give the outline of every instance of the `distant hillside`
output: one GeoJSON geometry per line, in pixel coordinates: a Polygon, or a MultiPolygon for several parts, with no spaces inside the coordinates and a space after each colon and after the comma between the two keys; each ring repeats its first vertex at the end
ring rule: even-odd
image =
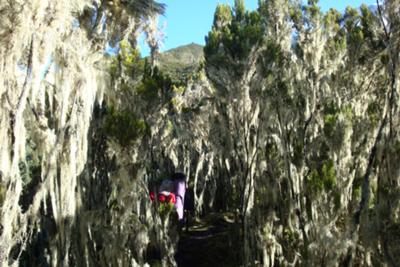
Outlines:
{"type": "Polygon", "coordinates": [[[157,55],[156,62],[157,66],[164,72],[170,75],[173,80],[180,81],[185,81],[190,73],[196,70],[200,62],[204,59],[203,52],[203,46],[193,43],[186,45],[182,46],[166,51],[157,55]]]}

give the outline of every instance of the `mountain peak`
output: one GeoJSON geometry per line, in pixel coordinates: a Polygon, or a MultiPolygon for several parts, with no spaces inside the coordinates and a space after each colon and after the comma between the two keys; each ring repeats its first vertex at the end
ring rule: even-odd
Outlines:
{"type": "Polygon", "coordinates": [[[174,48],[161,53],[156,56],[156,65],[164,72],[170,75],[172,79],[181,80],[185,80],[190,73],[196,70],[200,63],[204,59],[203,50],[203,46],[192,42],[192,43],[174,48]]]}

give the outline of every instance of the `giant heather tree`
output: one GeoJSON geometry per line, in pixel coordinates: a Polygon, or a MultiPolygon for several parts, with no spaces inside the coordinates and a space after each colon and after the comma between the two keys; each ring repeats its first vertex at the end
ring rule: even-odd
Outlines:
{"type": "Polygon", "coordinates": [[[366,6],[361,6],[361,13],[349,7],[343,15],[333,9],[323,14],[314,0],[302,7],[294,1],[261,1],[257,12],[245,12],[242,1],[236,1],[234,9],[224,6],[217,7],[212,31],[208,35],[205,50],[206,72],[215,89],[216,130],[211,138],[219,152],[223,184],[229,184],[235,205],[240,210],[243,230],[244,261],[253,264],[259,260],[266,266],[271,266],[278,262],[282,264],[330,265],[343,264],[369,264],[371,254],[375,264],[382,261],[394,264],[396,247],[393,243],[396,238],[381,229],[385,226],[392,235],[398,224],[395,213],[398,206],[398,167],[389,163],[397,157],[391,151],[396,151],[395,101],[398,90],[398,16],[389,9],[398,6],[389,1],[375,13],[366,6]],[[395,204],[389,207],[386,196],[390,196],[395,204]],[[258,233],[249,232],[250,227],[258,233]],[[375,250],[380,245],[383,250],[375,250]]]}
{"type": "Polygon", "coordinates": [[[88,149],[91,145],[88,136],[93,107],[96,99],[100,100],[107,83],[104,66],[104,53],[107,43],[116,44],[122,39],[135,43],[135,33],[145,19],[163,11],[163,6],[153,1],[78,1],[1,1],[0,52],[1,132],[1,221],[0,256],[2,266],[16,266],[21,259],[23,264],[60,266],[79,265],[101,265],[105,262],[119,264],[134,263],[138,257],[117,247],[104,251],[96,245],[94,232],[96,216],[90,216],[95,207],[86,205],[92,191],[89,183],[91,175],[83,175],[86,165],[88,149]],[[36,249],[40,249],[40,253],[31,253],[36,249]],[[103,254],[103,259],[94,255],[103,254]]]}

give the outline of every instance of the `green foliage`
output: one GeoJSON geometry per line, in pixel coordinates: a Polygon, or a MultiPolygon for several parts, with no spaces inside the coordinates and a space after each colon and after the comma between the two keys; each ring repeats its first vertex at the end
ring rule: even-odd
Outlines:
{"type": "Polygon", "coordinates": [[[158,210],[159,213],[164,216],[168,215],[168,214],[174,210],[174,205],[173,203],[165,202],[163,203],[159,203],[158,210]]]}
{"type": "Polygon", "coordinates": [[[330,9],[324,17],[324,31],[330,36],[327,42],[326,48],[327,54],[331,60],[334,60],[340,52],[344,52],[346,48],[346,40],[344,37],[345,33],[341,25],[343,20],[341,13],[334,9],[330,9]]]}
{"type": "Polygon", "coordinates": [[[354,24],[354,21],[358,19],[359,18],[359,14],[358,10],[352,7],[348,6],[347,5],[345,12],[344,17],[346,21],[346,25],[349,25],[349,23],[354,24]]]}
{"type": "Polygon", "coordinates": [[[267,65],[265,66],[265,70],[267,75],[270,75],[269,79],[273,81],[274,81],[274,68],[269,67],[272,64],[280,66],[283,66],[285,58],[285,57],[281,48],[274,40],[268,40],[266,49],[263,53],[264,60],[267,65]]]}
{"type": "Polygon", "coordinates": [[[170,102],[173,108],[177,108],[179,104],[179,100],[176,98],[172,98],[170,102]]]}
{"type": "Polygon", "coordinates": [[[326,137],[332,139],[334,136],[335,131],[337,123],[337,115],[328,114],[324,116],[324,133],[326,137]]]}
{"type": "MultiPolygon", "coordinates": [[[[206,44],[208,44],[204,47],[204,51],[205,55],[211,55],[218,50],[218,48],[220,41],[220,32],[215,29],[214,29],[207,34],[209,35],[205,37],[206,44]]],[[[226,28],[227,30],[229,29],[227,28],[226,28]]],[[[223,57],[222,54],[221,57],[223,57]]]]}
{"type": "Polygon", "coordinates": [[[337,36],[333,38],[330,38],[327,42],[327,54],[331,57],[329,58],[333,60],[337,56],[338,52],[341,52],[345,50],[346,48],[346,43],[344,39],[341,37],[337,36]]]}
{"type": "Polygon", "coordinates": [[[379,28],[380,21],[376,14],[373,13],[367,5],[362,5],[360,9],[361,11],[361,15],[356,9],[348,7],[344,16],[345,26],[347,33],[347,41],[349,49],[349,54],[351,62],[356,62],[360,64],[366,64],[373,58],[371,52],[375,50],[380,51],[384,50],[385,46],[381,37],[376,29],[379,28]]]}
{"type": "Polygon", "coordinates": [[[324,24],[325,28],[329,28],[333,30],[334,32],[338,32],[339,31],[341,27],[340,25],[342,20],[342,16],[341,13],[336,10],[331,8],[325,15],[324,18],[324,24]]]}
{"type": "Polygon", "coordinates": [[[315,192],[319,192],[322,191],[323,187],[323,180],[321,179],[319,174],[317,170],[312,170],[312,171],[308,177],[307,180],[308,185],[310,186],[311,190],[315,192]]]}
{"type": "Polygon", "coordinates": [[[336,176],[335,171],[334,164],[332,160],[329,160],[323,164],[322,169],[322,177],[324,185],[324,189],[328,191],[329,190],[333,190],[336,185],[336,176]]]}
{"type": "Polygon", "coordinates": [[[333,8],[332,8],[325,14],[324,18],[325,26],[335,26],[332,28],[336,31],[338,30],[340,25],[342,21],[342,14],[337,10],[333,8]]]}
{"type": "Polygon", "coordinates": [[[383,65],[387,65],[389,63],[390,59],[388,54],[384,52],[381,54],[381,62],[383,65]]]}
{"type": "Polygon", "coordinates": [[[299,30],[303,27],[303,21],[302,12],[300,8],[293,6],[291,6],[289,10],[290,17],[294,24],[294,25],[298,31],[299,30]]]}
{"type": "Polygon", "coordinates": [[[141,58],[139,50],[137,48],[133,48],[127,40],[122,40],[119,45],[120,47],[119,53],[115,56],[111,56],[111,61],[109,67],[109,72],[112,78],[115,79],[119,76],[122,71],[131,77],[138,77],[143,71],[145,62],[141,58]]]}
{"type": "Polygon", "coordinates": [[[284,228],[283,233],[283,238],[285,242],[288,246],[293,247],[299,242],[299,237],[300,239],[299,233],[288,228],[284,228]]]}
{"type": "Polygon", "coordinates": [[[360,9],[361,11],[361,23],[364,35],[364,36],[372,41],[375,37],[373,32],[372,30],[374,22],[374,16],[371,11],[367,5],[363,4],[360,9]]]}
{"type": "Polygon", "coordinates": [[[361,198],[361,186],[356,186],[358,187],[353,188],[353,197],[357,200],[359,201],[361,198]]]}
{"type": "Polygon", "coordinates": [[[172,90],[175,94],[182,95],[184,94],[186,87],[182,86],[177,86],[173,85],[172,88],[172,90]]]}
{"type": "Polygon", "coordinates": [[[173,96],[173,84],[169,76],[162,73],[157,67],[151,68],[150,64],[146,60],[144,67],[144,73],[141,84],[137,86],[136,91],[137,95],[141,98],[148,107],[151,107],[157,104],[162,104],[169,103],[173,96]]]}
{"type": "Polygon", "coordinates": [[[331,101],[330,101],[324,104],[324,113],[327,114],[331,114],[333,115],[338,113],[339,112],[339,108],[335,102],[331,101]]]}
{"type": "Polygon", "coordinates": [[[376,126],[378,123],[380,119],[381,107],[377,102],[372,102],[368,104],[367,110],[367,114],[369,118],[369,120],[373,126],[376,126]]]}
{"type": "Polygon", "coordinates": [[[2,182],[0,182],[0,207],[2,206],[5,199],[6,193],[6,189],[2,182]]]}
{"type": "Polygon", "coordinates": [[[324,118],[324,133],[327,138],[332,139],[334,136],[335,131],[338,119],[339,111],[338,107],[336,106],[334,102],[330,102],[325,105],[324,110],[325,115],[324,118]]]}
{"type": "Polygon", "coordinates": [[[344,117],[347,122],[351,125],[352,124],[353,116],[353,110],[351,106],[350,105],[346,105],[341,108],[341,113],[344,117]]]}
{"type": "Polygon", "coordinates": [[[352,125],[352,116],[353,118],[352,108],[349,106],[344,106],[339,108],[332,102],[325,104],[324,111],[325,115],[324,116],[324,123],[323,128],[324,136],[328,139],[330,144],[332,148],[340,148],[343,143],[346,132],[352,125]]]}
{"type": "Polygon", "coordinates": [[[363,177],[361,175],[357,175],[354,179],[352,186],[353,192],[352,196],[355,201],[359,201],[361,198],[361,189],[363,181],[363,177]]]}
{"type": "Polygon", "coordinates": [[[317,194],[323,191],[328,192],[330,192],[334,190],[336,186],[337,181],[336,174],[333,161],[329,159],[329,160],[326,161],[317,169],[312,170],[306,181],[311,191],[317,194]]]}
{"type": "Polygon", "coordinates": [[[340,190],[336,190],[333,192],[333,196],[334,206],[337,211],[341,206],[341,194],[340,190]]]}
{"type": "Polygon", "coordinates": [[[140,96],[144,98],[147,102],[150,102],[157,99],[159,95],[159,87],[156,79],[150,78],[145,78],[147,79],[143,79],[142,83],[136,88],[136,93],[140,96]]]}
{"type": "Polygon", "coordinates": [[[242,19],[245,15],[246,10],[245,9],[245,5],[244,0],[235,0],[235,9],[234,7],[236,17],[240,19],[242,19]]]}
{"type": "Polygon", "coordinates": [[[230,6],[226,4],[218,4],[216,8],[216,10],[214,14],[214,20],[213,25],[214,27],[218,27],[222,25],[226,25],[230,23],[232,19],[232,12],[230,6]]]}
{"type": "Polygon", "coordinates": [[[143,120],[136,117],[133,113],[126,110],[120,111],[111,106],[108,110],[103,127],[105,132],[107,136],[114,139],[123,147],[128,146],[132,144],[137,140],[146,136],[150,135],[150,128],[148,124],[143,120]]]}
{"type": "Polygon", "coordinates": [[[115,79],[117,77],[119,66],[118,57],[116,56],[112,56],[108,67],[108,71],[113,79],[115,79]]]}
{"type": "Polygon", "coordinates": [[[245,59],[248,55],[252,47],[256,45],[260,41],[262,37],[262,31],[259,14],[256,12],[247,12],[243,20],[239,17],[235,17],[230,29],[229,35],[226,35],[227,38],[223,39],[223,43],[229,52],[232,57],[238,59],[245,59]]]}
{"type": "Polygon", "coordinates": [[[228,64],[234,66],[240,70],[241,66],[237,60],[245,60],[252,48],[260,42],[263,36],[263,30],[260,15],[257,11],[249,12],[245,10],[244,5],[241,1],[236,1],[235,13],[227,6],[218,6],[216,12],[214,22],[213,28],[206,38],[206,45],[204,49],[205,57],[206,61],[215,65],[228,64]],[[222,47],[226,54],[221,54],[221,49],[222,47]],[[228,18],[227,14],[230,14],[234,17],[228,18]],[[230,18],[230,23],[227,22],[230,18]],[[221,22],[224,17],[223,23],[221,22]],[[236,59],[233,61],[230,59],[236,59]]]}
{"type": "Polygon", "coordinates": [[[344,16],[347,34],[347,45],[349,50],[349,54],[352,60],[356,59],[358,54],[361,52],[360,49],[364,41],[364,34],[359,24],[360,16],[357,10],[353,8],[348,7],[344,16]]]}
{"type": "Polygon", "coordinates": [[[317,22],[320,18],[322,15],[321,9],[318,5],[319,0],[309,0],[308,3],[308,5],[304,6],[303,9],[305,13],[307,20],[308,24],[312,25],[313,24],[317,24],[317,22]]]}
{"type": "Polygon", "coordinates": [[[135,69],[142,69],[143,65],[143,61],[140,58],[140,54],[139,50],[131,47],[129,43],[125,40],[120,41],[120,53],[119,53],[121,60],[122,65],[126,68],[128,73],[133,73],[134,68],[135,69]]]}

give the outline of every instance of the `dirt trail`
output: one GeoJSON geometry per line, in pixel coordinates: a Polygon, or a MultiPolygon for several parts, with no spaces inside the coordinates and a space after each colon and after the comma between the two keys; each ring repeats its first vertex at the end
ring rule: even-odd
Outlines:
{"type": "Polygon", "coordinates": [[[214,213],[208,215],[200,220],[192,223],[187,232],[184,229],[181,235],[177,252],[175,257],[179,267],[196,267],[205,266],[209,267],[216,266],[238,266],[237,257],[240,252],[238,250],[236,245],[238,240],[237,235],[235,235],[235,224],[231,215],[231,214],[214,213]]]}

